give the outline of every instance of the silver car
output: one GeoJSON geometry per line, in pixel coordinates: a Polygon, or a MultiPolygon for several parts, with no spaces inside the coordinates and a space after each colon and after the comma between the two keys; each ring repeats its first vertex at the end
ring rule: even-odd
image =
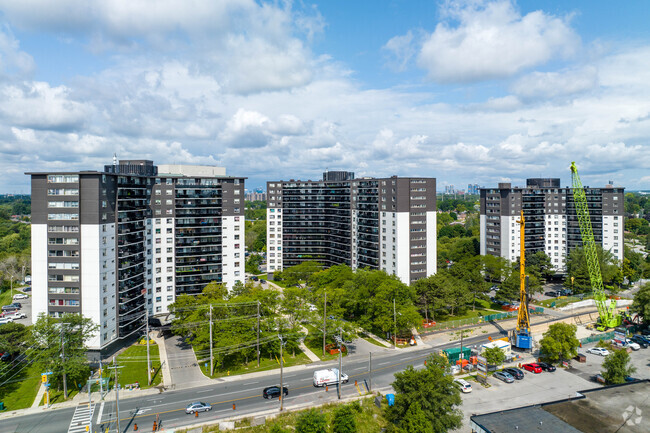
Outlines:
{"type": "Polygon", "coordinates": [[[188,404],[185,410],[186,414],[191,414],[199,412],[210,411],[212,408],[212,406],[206,403],[202,402],[196,402],[188,404]]]}
{"type": "Polygon", "coordinates": [[[506,372],[500,371],[498,371],[494,373],[493,377],[494,377],[507,383],[511,383],[515,380],[512,375],[506,372]]]}

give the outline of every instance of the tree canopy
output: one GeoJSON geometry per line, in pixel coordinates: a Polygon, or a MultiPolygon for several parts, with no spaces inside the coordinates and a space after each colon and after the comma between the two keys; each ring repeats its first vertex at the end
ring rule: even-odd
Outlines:
{"type": "Polygon", "coordinates": [[[631,361],[630,356],[627,351],[623,349],[615,350],[605,357],[602,367],[604,369],[601,373],[608,384],[621,384],[626,382],[625,378],[636,372],[636,368],[630,364],[631,361]]]}
{"type": "Polygon", "coordinates": [[[540,342],[542,357],[550,361],[555,361],[568,359],[577,355],[577,349],[580,343],[576,336],[577,326],[573,324],[560,323],[556,323],[550,325],[548,330],[543,334],[543,338],[540,342]]]}
{"type": "Polygon", "coordinates": [[[394,406],[386,408],[386,418],[393,423],[391,427],[394,431],[433,433],[440,433],[459,428],[462,423],[462,413],[458,407],[461,403],[460,392],[453,382],[453,377],[449,373],[449,366],[446,359],[439,355],[433,355],[428,359],[425,369],[416,370],[410,365],[402,372],[396,373],[392,386],[396,394],[394,406]]]}

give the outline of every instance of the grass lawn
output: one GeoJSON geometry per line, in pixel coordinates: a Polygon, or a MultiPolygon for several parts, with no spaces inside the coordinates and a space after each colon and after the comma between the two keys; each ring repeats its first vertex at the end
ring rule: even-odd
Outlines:
{"type": "MultiPolygon", "coordinates": [[[[358,401],[360,408],[360,412],[355,414],[356,428],[356,433],[380,433],[386,426],[388,422],[384,419],[382,410],[374,405],[373,398],[366,398],[358,401]]],[[[263,425],[251,427],[251,418],[247,418],[237,422],[235,426],[240,433],[266,433],[271,431],[275,427],[279,427],[284,431],[294,431],[298,418],[306,411],[299,411],[297,412],[290,412],[281,414],[269,420],[263,425]]],[[[325,415],[328,425],[332,425],[334,412],[341,405],[333,404],[329,404],[315,408],[317,412],[325,415]]],[[[203,432],[207,433],[220,431],[218,425],[203,428],[203,432]]]]}
{"type": "Polygon", "coordinates": [[[22,372],[20,376],[17,376],[13,379],[22,379],[22,380],[4,385],[0,389],[0,401],[4,402],[5,409],[10,411],[20,409],[31,407],[37,394],[41,379],[40,373],[34,365],[31,365],[22,372]]]}
{"type": "MultiPolygon", "coordinates": [[[[121,387],[138,382],[141,388],[148,388],[147,381],[147,353],[146,344],[134,344],[123,352],[117,358],[117,364],[125,367],[120,369],[118,376],[121,387]]],[[[151,364],[154,371],[152,374],[152,387],[160,384],[162,377],[162,372],[160,368],[160,359],[158,345],[150,343],[150,352],[151,364]]]]}
{"type": "MultiPolygon", "coordinates": [[[[271,359],[267,357],[260,357],[260,366],[257,368],[257,360],[255,359],[246,364],[230,367],[230,370],[218,370],[215,365],[215,373],[211,378],[216,378],[231,375],[236,375],[262,371],[266,371],[280,368],[280,363],[275,358],[271,359]]],[[[291,352],[286,352],[283,354],[284,362],[284,367],[288,367],[296,365],[307,364],[311,361],[309,359],[304,353],[299,351],[294,357],[291,352]]],[[[202,372],[209,377],[209,360],[198,363],[202,372]]]]}
{"type": "MultiPolygon", "coordinates": [[[[309,333],[305,339],[305,345],[317,356],[323,361],[332,360],[338,359],[338,354],[333,354],[327,353],[323,357],[323,343],[322,336],[318,336],[315,328],[311,325],[305,325],[309,332],[309,333]]],[[[327,339],[327,344],[334,343],[334,340],[330,338],[327,339]]],[[[347,355],[346,351],[344,351],[343,356],[347,355]]]]}
{"type": "MultiPolygon", "coordinates": [[[[64,401],[64,394],[63,390],[58,391],[55,389],[51,388],[50,395],[50,404],[60,403],[64,401]]],[[[72,399],[76,395],[80,392],[72,386],[68,388],[68,400],[72,399]]],[[[42,400],[39,404],[42,406],[43,402],[42,400]]]]}

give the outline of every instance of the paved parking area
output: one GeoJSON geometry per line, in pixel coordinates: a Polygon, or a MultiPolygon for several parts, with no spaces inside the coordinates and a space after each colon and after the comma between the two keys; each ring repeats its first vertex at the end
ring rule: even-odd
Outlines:
{"type": "MultiPolygon", "coordinates": [[[[575,396],[577,391],[595,388],[602,386],[590,380],[590,376],[601,372],[604,357],[586,353],[587,349],[596,345],[589,344],[580,349],[581,353],[585,353],[587,357],[587,362],[583,363],[572,361],[570,369],[558,369],[553,373],[545,372],[535,374],[524,370],[524,379],[508,384],[492,377],[488,378],[489,388],[485,388],[471,380],[473,389],[471,393],[462,395],[463,426],[459,431],[467,431],[470,416],[474,414],[480,414],[509,409],[567,398],[575,396]]],[[[631,352],[632,363],[638,371],[633,376],[642,379],[650,379],[650,348],[631,352]]]]}

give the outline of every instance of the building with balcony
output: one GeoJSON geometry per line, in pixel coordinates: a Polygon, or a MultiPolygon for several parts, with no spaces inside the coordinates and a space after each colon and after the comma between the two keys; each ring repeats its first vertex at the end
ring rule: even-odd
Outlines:
{"type": "Polygon", "coordinates": [[[146,309],[150,314],[165,313],[179,294],[198,294],[209,282],[216,281],[230,287],[244,278],[244,178],[226,176],[224,168],[207,166],[164,165],[154,166],[152,161],[128,160],[106,166],[103,172],[90,171],[55,173],[30,173],[32,184],[32,262],[33,316],[43,313],[56,317],[67,312],[84,314],[100,326],[99,334],[89,343],[92,349],[99,350],[142,329],[146,309]]]}
{"type": "MultiPolygon", "coordinates": [[[[482,255],[488,254],[503,257],[511,261],[519,260],[520,241],[519,218],[523,209],[525,221],[524,243],[527,254],[543,251],[549,256],[556,272],[560,274],[565,272],[566,257],[574,248],[582,246],[582,242],[572,189],[568,187],[561,188],[559,178],[532,178],[527,180],[526,187],[512,187],[510,183],[499,183],[497,188],[481,188],[480,193],[480,251],[482,255]]],[[[602,188],[585,188],[592,227],[596,243],[612,253],[617,260],[622,261],[624,246],[623,242],[624,224],[624,188],[609,185],[602,188]]]]}
{"type": "Polygon", "coordinates": [[[436,187],[434,178],[354,178],[353,172],[330,172],[323,173],[323,180],[313,181],[267,181],[267,269],[271,272],[312,260],[320,262],[326,267],[344,263],[354,269],[363,268],[380,269],[397,276],[407,284],[436,272],[436,187]]]}

